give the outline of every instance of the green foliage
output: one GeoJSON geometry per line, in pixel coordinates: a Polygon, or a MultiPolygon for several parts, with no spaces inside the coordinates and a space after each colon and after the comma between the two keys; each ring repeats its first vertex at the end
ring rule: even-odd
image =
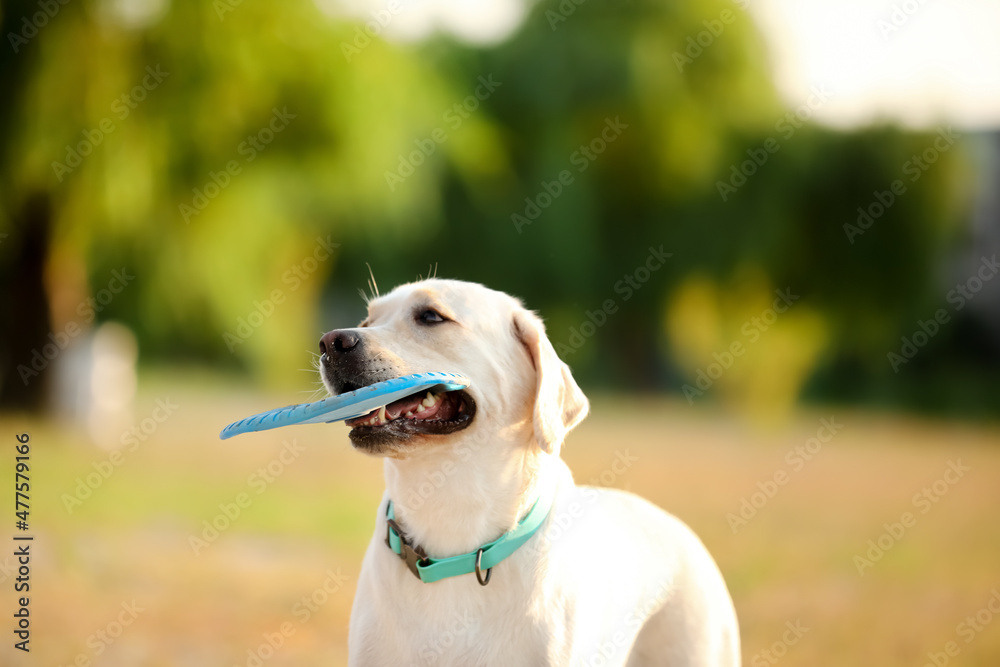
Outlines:
{"type": "MultiPolygon", "coordinates": [[[[124,321],[137,331],[144,359],[197,358],[246,367],[262,379],[296,382],[321,329],[354,323],[369,262],[384,289],[438,263],[441,274],[475,280],[517,294],[547,317],[551,339],[572,349],[566,358],[586,380],[627,386],[680,388],[704,360],[677,358],[683,346],[664,319],[682,287],[696,275],[721,289],[739,289],[744,276],[800,293],[819,326],[793,394],[811,377],[836,395],[845,367],[862,385],[886,380],[885,352],[936,297],[930,278],[965,214],[960,150],[949,152],[853,244],[844,229],[934,137],[886,127],[847,134],[789,122],[768,76],[766,51],[748,13],[723,0],[682,3],[590,0],[566,15],[553,0],[537,4],[512,38],[492,47],[475,47],[439,37],[414,45],[374,39],[358,48],[356,24],[327,17],[312,3],[172,3],[144,27],[126,27],[106,11],[71,2],[3,69],[11,96],[1,199],[15,236],[29,198],[41,195],[51,203],[51,255],[84,272],[48,272],[81,293],[100,284],[114,267],[134,267],[138,280],[100,316],[124,321]],[[673,257],[627,298],[616,286],[662,244],[673,257]],[[75,168],[53,168],[104,121],[114,126],[75,168]],[[771,140],[780,146],[733,192],[720,185],[771,140]],[[237,345],[228,339],[277,289],[284,301],[237,345]],[[609,298],[617,311],[578,347],[571,333],[609,298]],[[294,272],[326,237],[340,247],[308,273],[294,272]],[[137,100],[121,100],[159,68],[168,73],[137,100]],[[598,145],[592,160],[581,150],[598,145]]],[[[4,12],[4,32],[33,7],[17,2],[4,12]]],[[[718,315],[738,320],[739,308],[718,315]]]]}

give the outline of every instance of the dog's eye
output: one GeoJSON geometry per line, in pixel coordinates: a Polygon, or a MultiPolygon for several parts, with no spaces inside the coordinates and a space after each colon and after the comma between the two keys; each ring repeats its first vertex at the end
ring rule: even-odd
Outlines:
{"type": "Polygon", "coordinates": [[[445,318],[438,312],[432,309],[425,309],[418,312],[416,320],[422,324],[436,324],[444,322],[445,318]]]}

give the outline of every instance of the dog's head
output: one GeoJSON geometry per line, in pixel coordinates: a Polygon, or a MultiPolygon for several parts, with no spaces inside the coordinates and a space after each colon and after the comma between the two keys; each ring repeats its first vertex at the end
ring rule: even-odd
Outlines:
{"type": "Polygon", "coordinates": [[[404,285],[369,302],[368,316],[357,328],[333,330],[322,337],[320,371],[325,386],[334,395],[407,374],[432,371],[460,372],[472,380],[468,389],[407,397],[362,417],[347,421],[353,446],[368,453],[403,458],[416,448],[434,447],[468,437],[483,442],[520,429],[545,452],[556,453],[565,436],[587,413],[589,403],[546,337],[543,323],[516,299],[477,284],[450,280],[432,279],[404,285]]]}

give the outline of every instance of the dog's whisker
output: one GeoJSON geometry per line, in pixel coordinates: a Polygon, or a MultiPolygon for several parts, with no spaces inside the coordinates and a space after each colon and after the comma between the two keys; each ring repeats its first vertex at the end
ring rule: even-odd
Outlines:
{"type": "Polygon", "coordinates": [[[372,299],[380,296],[376,280],[374,276],[372,268],[369,263],[366,262],[366,266],[367,266],[369,270],[370,280],[370,287],[372,291],[372,299]]]}

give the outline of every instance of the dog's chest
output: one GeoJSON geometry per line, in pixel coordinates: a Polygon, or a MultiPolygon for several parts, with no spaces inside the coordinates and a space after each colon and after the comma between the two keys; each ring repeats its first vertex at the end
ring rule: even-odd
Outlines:
{"type": "Polygon", "coordinates": [[[528,608],[529,595],[516,583],[510,582],[505,586],[479,586],[474,577],[463,577],[431,584],[404,581],[398,595],[382,596],[378,602],[378,611],[356,628],[358,638],[370,652],[370,664],[411,666],[424,665],[446,666],[546,664],[552,637],[542,623],[531,622],[532,610],[528,608]]]}

